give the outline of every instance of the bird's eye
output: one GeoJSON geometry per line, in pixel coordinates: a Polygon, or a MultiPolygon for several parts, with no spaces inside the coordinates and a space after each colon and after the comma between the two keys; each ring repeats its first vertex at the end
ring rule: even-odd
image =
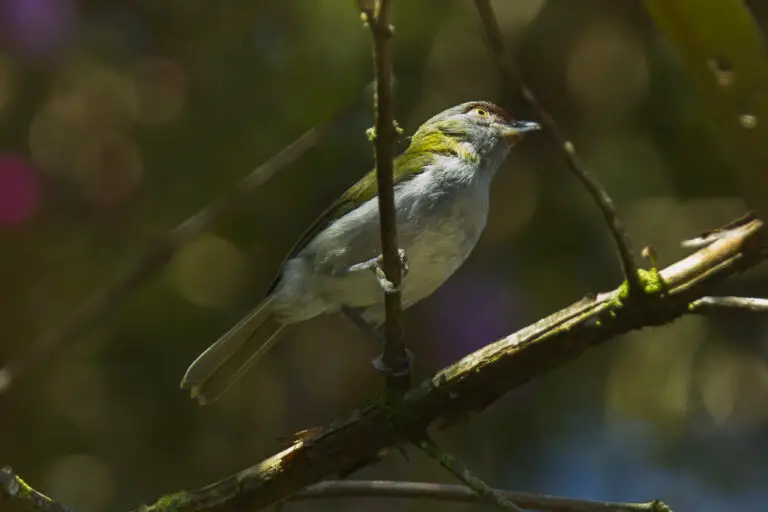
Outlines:
{"type": "Polygon", "coordinates": [[[475,113],[481,117],[484,117],[488,115],[488,111],[482,108],[476,108],[475,111],[475,113]]]}

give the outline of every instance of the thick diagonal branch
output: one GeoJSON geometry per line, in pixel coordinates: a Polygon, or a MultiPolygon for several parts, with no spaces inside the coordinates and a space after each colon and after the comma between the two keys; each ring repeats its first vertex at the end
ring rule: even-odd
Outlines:
{"type": "Polygon", "coordinates": [[[588,169],[576,152],[574,144],[565,136],[553,118],[539,102],[528,86],[523,82],[519,70],[511,56],[506,52],[500,28],[494,12],[489,0],[474,0],[485,30],[488,43],[500,74],[506,86],[518,89],[524,100],[533,108],[546,132],[560,150],[568,165],[585,187],[599,208],[608,225],[616,246],[631,293],[642,292],[642,288],[630,238],[620,219],[610,196],[602,185],[588,169]]]}
{"type": "Polygon", "coordinates": [[[587,349],[631,330],[668,323],[688,313],[689,304],[703,296],[710,295],[713,287],[732,275],[752,267],[766,257],[759,244],[763,223],[756,219],[723,234],[712,244],[655,274],[643,272],[647,301],[627,301],[626,287],[586,298],[530,326],[484,347],[439,372],[407,393],[397,408],[377,404],[355,411],[348,417],[312,431],[284,450],[253,466],[207,487],[166,496],[144,509],[149,512],[229,511],[235,506],[256,510],[283,500],[307,486],[332,475],[343,474],[373,462],[392,447],[418,438],[431,423],[439,422],[444,425],[467,417],[469,412],[481,410],[509,391],[578,357],[587,349]]]}

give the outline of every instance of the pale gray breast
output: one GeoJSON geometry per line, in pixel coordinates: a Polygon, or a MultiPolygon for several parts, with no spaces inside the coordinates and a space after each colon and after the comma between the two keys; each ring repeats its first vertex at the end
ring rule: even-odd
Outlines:
{"type": "MultiPolygon", "coordinates": [[[[490,176],[478,176],[467,168],[452,161],[436,170],[432,168],[398,187],[396,194],[398,217],[398,243],[406,252],[410,270],[403,280],[402,302],[406,307],[433,293],[465,260],[477,242],[484,228],[488,212],[490,176]]],[[[340,305],[368,308],[366,316],[375,321],[383,320],[383,293],[372,273],[366,272],[334,277],[331,271],[364,261],[380,254],[378,210],[377,203],[374,199],[347,215],[319,234],[286,269],[285,282],[276,293],[276,308],[294,310],[287,315],[297,321],[325,312],[337,310],[340,305]]]]}
{"type": "Polygon", "coordinates": [[[414,180],[414,188],[430,183],[413,193],[421,198],[414,202],[409,211],[409,217],[400,222],[401,244],[405,250],[409,264],[409,273],[404,280],[403,303],[409,305],[431,294],[467,259],[482,233],[487,219],[489,204],[489,182],[483,179],[471,179],[439,182],[426,176],[422,183],[414,180]]]}

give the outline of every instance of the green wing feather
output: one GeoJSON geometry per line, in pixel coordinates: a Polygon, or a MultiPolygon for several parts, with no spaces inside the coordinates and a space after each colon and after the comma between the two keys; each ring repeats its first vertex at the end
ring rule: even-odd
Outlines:
{"type": "MultiPolygon", "coordinates": [[[[456,148],[457,144],[440,129],[438,122],[431,129],[419,130],[412,138],[412,142],[404,153],[395,158],[393,165],[393,181],[396,186],[412,179],[422,173],[438,154],[460,155],[456,148]]],[[[352,186],[322,214],[315,221],[304,233],[288,254],[281,265],[281,269],[269,289],[269,294],[277,287],[282,275],[282,269],[286,261],[294,257],[316,236],[335,221],[359,206],[376,197],[378,192],[375,168],[352,186]]]]}

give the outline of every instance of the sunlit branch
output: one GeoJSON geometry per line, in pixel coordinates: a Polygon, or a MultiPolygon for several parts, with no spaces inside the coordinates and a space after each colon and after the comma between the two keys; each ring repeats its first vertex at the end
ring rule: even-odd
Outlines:
{"type": "Polygon", "coordinates": [[[432,424],[449,425],[483,409],[508,392],[579,357],[584,351],[629,331],[668,323],[687,314],[691,303],[711,293],[713,288],[729,277],[753,267],[768,257],[755,242],[761,239],[764,223],[754,218],[748,223],[726,231],[714,243],[659,271],[656,279],[665,285],[642,301],[626,301],[623,286],[609,292],[589,296],[519,331],[486,346],[445,368],[406,393],[397,407],[376,403],[354,411],[348,416],[304,434],[290,447],[240,472],[202,488],[164,496],[142,510],[146,512],[168,512],[227,511],[237,507],[245,507],[256,510],[282,501],[307,487],[333,475],[345,474],[370,464],[398,445],[412,442],[432,424]]]}
{"type": "Polygon", "coordinates": [[[716,297],[703,297],[691,303],[690,310],[692,313],[703,314],[709,314],[719,312],[727,312],[740,311],[754,313],[764,313],[768,312],[768,299],[730,296],[716,297]]]}

